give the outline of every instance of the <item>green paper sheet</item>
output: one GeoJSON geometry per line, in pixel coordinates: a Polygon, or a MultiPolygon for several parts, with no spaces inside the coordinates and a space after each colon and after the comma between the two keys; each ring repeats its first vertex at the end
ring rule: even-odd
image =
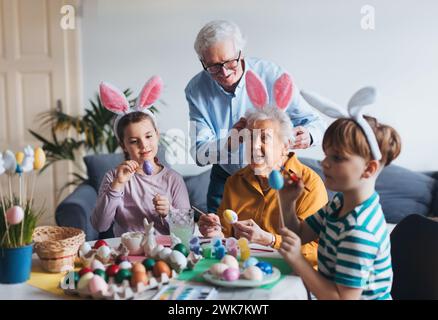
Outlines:
{"type": "MultiPolygon", "coordinates": [[[[178,276],[178,280],[202,282],[206,282],[202,276],[203,273],[208,270],[214,264],[220,261],[216,259],[203,259],[198,262],[193,270],[187,270],[183,272],[178,276]]],[[[273,283],[261,286],[260,288],[267,289],[271,289],[279,282],[284,278],[284,275],[288,275],[292,273],[291,267],[287,264],[285,260],[277,258],[268,258],[263,257],[258,261],[263,261],[271,263],[275,267],[279,269],[282,275],[279,280],[273,283]]]]}

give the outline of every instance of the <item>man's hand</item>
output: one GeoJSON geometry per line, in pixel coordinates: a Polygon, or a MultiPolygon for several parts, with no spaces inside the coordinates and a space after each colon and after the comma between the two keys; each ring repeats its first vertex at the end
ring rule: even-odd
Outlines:
{"type": "Polygon", "coordinates": [[[305,149],[311,146],[311,138],[309,130],[306,127],[300,126],[293,128],[293,134],[295,138],[295,142],[294,143],[291,147],[293,149],[305,149]]]}

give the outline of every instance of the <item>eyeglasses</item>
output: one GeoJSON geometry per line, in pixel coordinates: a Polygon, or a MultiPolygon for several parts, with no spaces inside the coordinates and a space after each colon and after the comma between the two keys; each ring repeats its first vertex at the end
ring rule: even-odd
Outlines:
{"type": "Polygon", "coordinates": [[[202,61],[201,59],[201,62],[203,66],[204,70],[205,70],[211,74],[215,74],[219,73],[224,67],[227,70],[233,70],[237,68],[239,60],[241,55],[241,51],[239,51],[239,56],[235,59],[229,60],[222,63],[212,64],[214,65],[208,66],[206,67],[202,61]]]}

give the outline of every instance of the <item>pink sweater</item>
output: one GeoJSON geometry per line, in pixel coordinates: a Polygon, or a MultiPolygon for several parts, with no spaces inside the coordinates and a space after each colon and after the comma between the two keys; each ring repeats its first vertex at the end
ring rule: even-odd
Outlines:
{"type": "Polygon", "coordinates": [[[115,222],[113,227],[114,235],[118,237],[125,232],[130,231],[144,231],[143,220],[146,216],[150,224],[153,220],[155,229],[161,234],[169,234],[168,217],[161,219],[154,207],[152,200],[157,193],[168,197],[171,209],[190,208],[189,196],[183,178],[174,170],[164,167],[159,173],[151,176],[136,174],[125,185],[123,191],[116,191],[111,188],[111,184],[115,176],[115,169],[106,173],[100,188],[96,206],[91,217],[91,223],[98,232],[103,232],[109,229],[112,223],[115,222]]]}

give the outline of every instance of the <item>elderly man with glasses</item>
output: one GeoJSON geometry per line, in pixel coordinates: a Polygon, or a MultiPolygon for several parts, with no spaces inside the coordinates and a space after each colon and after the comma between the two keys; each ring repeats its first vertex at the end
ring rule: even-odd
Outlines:
{"type": "MultiPolygon", "coordinates": [[[[233,136],[246,127],[245,111],[253,107],[245,89],[245,72],[250,69],[260,76],[267,88],[272,88],[274,82],[285,70],[271,62],[254,58],[246,58],[243,52],[245,41],[238,26],[232,22],[219,20],[207,23],[199,32],[195,41],[194,47],[204,70],[193,77],[186,87],[185,92],[189,106],[191,146],[191,153],[197,164],[201,166],[213,164],[207,196],[207,211],[216,213],[223,196],[225,182],[229,176],[246,166],[243,148],[243,143],[234,148],[231,140],[233,136]]],[[[299,95],[295,95],[286,111],[294,126],[293,133],[295,141],[291,149],[303,149],[320,144],[326,124],[305,102],[299,95]]],[[[269,97],[273,97],[272,92],[268,92],[269,97]]]]}

